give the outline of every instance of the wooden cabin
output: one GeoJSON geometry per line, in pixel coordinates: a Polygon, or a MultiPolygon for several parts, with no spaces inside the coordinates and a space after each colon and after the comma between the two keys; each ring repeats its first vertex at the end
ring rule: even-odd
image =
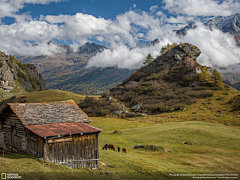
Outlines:
{"type": "Polygon", "coordinates": [[[25,151],[30,154],[43,158],[44,160],[60,164],[67,165],[74,168],[83,166],[91,168],[97,168],[99,163],[98,136],[102,130],[89,125],[91,121],[87,115],[82,111],[73,100],[48,103],[10,103],[0,112],[1,130],[4,136],[4,142],[9,147],[25,151]]]}

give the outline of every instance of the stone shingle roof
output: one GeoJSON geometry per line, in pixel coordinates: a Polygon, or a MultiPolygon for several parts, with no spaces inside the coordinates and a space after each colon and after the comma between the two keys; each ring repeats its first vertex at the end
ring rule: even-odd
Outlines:
{"type": "Polygon", "coordinates": [[[25,126],[34,125],[44,124],[63,123],[68,123],[77,122],[90,123],[91,121],[89,117],[83,112],[73,100],[69,100],[65,101],[48,103],[10,103],[8,104],[13,111],[23,123],[25,126]]]}

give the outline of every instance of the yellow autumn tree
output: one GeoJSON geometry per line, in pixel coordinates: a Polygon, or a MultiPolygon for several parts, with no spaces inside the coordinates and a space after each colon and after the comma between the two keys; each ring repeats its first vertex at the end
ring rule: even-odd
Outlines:
{"type": "Polygon", "coordinates": [[[205,86],[210,84],[211,83],[211,79],[209,71],[209,68],[207,67],[202,67],[201,69],[202,71],[199,75],[199,80],[202,86],[203,84],[205,86]]]}
{"type": "Polygon", "coordinates": [[[221,74],[215,69],[214,70],[211,77],[213,82],[213,84],[214,86],[223,88],[224,86],[224,84],[222,80],[221,74]]]}
{"type": "Polygon", "coordinates": [[[173,48],[173,47],[177,46],[177,43],[170,44],[168,43],[167,45],[162,47],[160,53],[161,54],[162,54],[173,48]]]}

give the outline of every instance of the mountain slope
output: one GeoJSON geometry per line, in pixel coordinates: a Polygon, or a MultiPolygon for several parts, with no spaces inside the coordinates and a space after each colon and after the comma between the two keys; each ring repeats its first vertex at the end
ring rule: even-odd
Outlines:
{"type": "Polygon", "coordinates": [[[18,94],[25,93],[26,91],[30,92],[42,90],[46,90],[46,85],[40,73],[38,73],[36,68],[34,65],[28,64],[23,64],[21,63],[11,55],[9,56],[5,55],[5,53],[1,52],[0,53],[0,94],[1,98],[6,98],[13,95],[18,94]]]}
{"type": "Polygon", "coordinates": [[[133,72],[133,70],[123,69],[119,69],[112,67],[110,68],[97,68],[85,69],[68,73],[63,74],[58,76],[55,72],[56,71],[50,71],[43,73],[43,77],[47,79],[46,82],[48,84],[48,88],[53,89],[59,89],[77,93],[82,94],[96,94],[97,91],[106,91],[116,86],[121,83],[123,79],[130,76],[133,72]]]}
{"type": "Polygon", "coordinates": [[[86,42],[83,46],[79,47],[77,51],[73,51],[73,50],[70,46],[58,44],[52,41],[47,44],[52,44],[56,45],[64,51],[50,56],[39,56],[35,57],[31,56],[19,57],[20,62],[27,62],[35,65],[42,75],[46,81],[48,88],[53,89],[60,89],[82,94],[96,94],[96,91],[104,91],[116,86],[125,78],[131,75],[133,71],[129,71],[128,69],[104,68],[92,68],[86,69],[85,67],[89,59],[97,53],[103,51],[106,47],[93,43],[86,42]]]}
{"type": "Polygon", "coordinates": [[[55,44],[57,47],[63,51],[54,54],[50,56],[24,56],[18,57],[18,60],[23,63],[30,63],[35,65],[40,73],[45,71],[54,69],[60,67],[62,68],[58,70],[60,71],[64,70],[69,72],[73,70],[76,70],[83,69],[83,66],[85,66],[89,59],[97,53],[102,51],[107,48],[106,47],[92,43],[86,43],[81,47],[79,47],[77,51],[72,51],[74,50],[70,47],[71,46],[58,44],[52,41],[48,42],[48,45],[55,44]]]}
{"type": "Polygon", "coordinates": [[[200,50],[191,44],[183,43],[174,47],[155,60],[147,66],[140,69],[134,72],[131,77],[116,88],[111,89],[111,95],[123,103],[128,107],[133,108],[134,105],[139,104],[138,110],[141,111],[148,112],[149,114],[154,113],[170,112],[186,108],[189,105],[195,103],[199,99],[213,96],[214,92],[211,90],[219,90],[225,87],[221,79],[221,75],[215,70],[213,71],[209,68],[201,65],[197,63],[196,59],[200,54],[200,50]]]}

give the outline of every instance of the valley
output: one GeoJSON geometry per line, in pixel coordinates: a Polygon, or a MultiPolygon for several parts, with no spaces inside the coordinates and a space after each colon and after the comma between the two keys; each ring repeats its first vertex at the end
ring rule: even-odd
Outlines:
{"type": "Polygon", "coordinates": [[[86,68],[87,63],[91,57],[95,56],[98,53],[103,51],[108,48],[101,45],[96,44],[87,42],[82,46],[75,51],[70,46],[66,45],[58,44],[52,41],[48,41],[48,46],[54,45],[61,50],[60,52],[49,56],[21,56],[16,58],[23,63],[30,63],[34,65],[41,74],[44,79],[45,79],[48,89],[59,89],[68,91],[80,94],[86,94],[88,95],[97,93],[97,91],[106,91],[114,87],[122,82],[122,80],[128,77],[132,74],[134,70],[120,69],[116,67],[102,68],[86,68]]]}
{"type": "MultiPolygon", "coordinates": [[[[240,179],[240,83],[239,61],[240,33],[240,15],[234,11],[229,16],[229,11],[222,16],[210,14],[198,16],[181,14],[181,4],[173,1],[178,11],[172,7],[168,10],[170,1],[163,1],[165,7],[160,10],[159,6],[151,6],[148,12],[141,11],[136,4],[132,5],[126,13],[117,15],[116,19],[106,18],[85,13],[92,9],[84,9],[84,13],[53,15],[40,14],[36,19],[31,19],[33,15],[27,12],[23,14],[19,11],[14,15],[22,14],[16,19],[9,31],[0,29],[0,40],[7,33],[6,46],[0,45],[7,53],[0,51],[0,173],[2,178],[4,173],[15,173],[27,180],[41,179],[45,180],[86,179],[140,180],[157,179],[163,180],[218,179],[240,179]],[[25,25],[21,25],[21,31],[17,35],[16,25],[24,19],[25,25]],[[34,31],[34,35],[30,34],[24,39],[24,34],[34,31]],[[13,42],[13,46],[9,45],[8,38],[13,42]],[[16,56],[10,55],[12,51],[16,56]]],[[[0,28],[8,27],[7,21],[0,17],[0,28]]],[[[18,4],[20,9],[30,7],[24,1],[18,4]]],[[[220,4],[225,5],[230,2],[220,2],[213,1],[214,7],[220,4]]],[[[91,5],[98,2],[91,0],[91,5]]],[[[240,7],[239,3],[235,2],[236,7],[240,7]]],[[[114,4],[118,9],[120,4],[114,4]]],[[[44,5],[45,1],[38,4],[44,5]]]]}
{"type": "Polygon", "coordinates": [[[3,159],[1,151],[0,164],[0,169],[5,172],[12,172],[17,173],[25,179],[83,179],[175,179],[192,179],[192,177],[171,177],[170,174],[213,174],[217,173],[226,174],[237,174],[240,170],[240,150],[239,143],[235,143],[239,140],[240,129],[235,127],[222,125],[199,121],[163,123],[151,122],[146,122],[143,120],[127,120],[115,118],[108,118],[92,117],[92,121],[91,125],[104,129],[100,136],[99,146],[100,156],[100,171],[96,170],[91,170],[84,168],[74,169],[70,169],[64,166],[59,165],[47,162],[38,162],[38,158],[24,154],[6,153],[3,159]],[[116,146],[125,147],[127,150],[127,154],[120,152],[100,149],[107,143],[110,143],[116,146]],[[164,150],[154,151],[143,149],[133,149],[137,144],[152,145],[160,146],[164,150]],[[192,144],[183,144],[187,142],[192,144]]]}

